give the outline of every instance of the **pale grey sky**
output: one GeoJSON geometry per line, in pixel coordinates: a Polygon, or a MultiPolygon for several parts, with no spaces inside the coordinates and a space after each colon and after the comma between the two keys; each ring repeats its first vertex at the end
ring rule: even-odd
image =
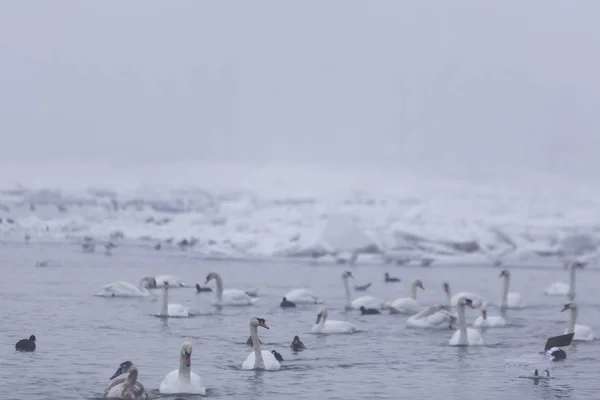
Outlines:
{"type": "Polygon", "coordinates": [[[19,161],[62,159],[96,159],[146,162],[201,159],[226,160],[396,164],[409,169],[466,167],[481,170],[507,167],[580,173],[600,168],[600,52],[600,1],[460,1],[206,1],[32,1],[0,0],[0,125],[4,160],[19,161]]]}

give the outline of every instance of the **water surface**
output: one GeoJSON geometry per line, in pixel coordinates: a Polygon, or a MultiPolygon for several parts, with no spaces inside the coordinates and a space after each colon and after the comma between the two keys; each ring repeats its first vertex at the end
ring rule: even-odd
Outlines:
{"type": "MultiPolygon", "coordinates": [[[[163,398],[157,390],[166,373],[178,367],[180,344],[185,340],[193,341],[192,370],[202,376],[210,398],[253,399],[382,399],[419,398],[452,400],[524,398],[531,399],[590,399],[597,394],[597,360],[600,354],[597,342],[579,343],[568,348],[568,360],[553,369],[554,380],[538,382],[517,377],[529,372],[506,367],[506,359],[539,352],[549,336],[563,334],[569,314],[560,312],[566,298],[543,296],[543,288],[556,281],[569,281],[565,269],[532,269],[512,267],[512,290],[522,293],[530,307],[509,313],[513,326],[484,331],[485,346],[462,348],[448,346],[451,330],[429,331],[404,328],[406,316],[392,315],[359,316],[359,312],[345,312],[341,272],[350,268],[359,283],[374,282],[369,290],[354,295],[376,295],[387,300],[408,296],[410,282],[417,277],[423,280],[426,290],[418,293],[422,306],[446,302],[441,283],[447,279],[454,292],[467,289],[488,297],[493,304],[499,302],[502,286],[498,267],[396,267],[373,265],[354,266],[268,262],[228,262],[204,261],[182,253],[170,253],[120,247],[110,257],[99,253],[88,254],[71,245],[3,245],[0,249],[2,255],[3,349],[0,359],[0,391],[4,398],[35,399],[87,399],[100,397],[121,361],[130,360],[139,365],[140,379],[153,398],[163,398]],[[135,283],[145,275],[176,274],[191,284],[203,284],[207,272],[220,272],[226,288],[259,288],[260,300],[255,306],[215,309],[211,304],[214,293],[196,294],[195,289],[171,289],[169,302],[185,304],[200,315],[191,319],[163,319],[152,316],[159,308],[158,300],[93,297],[105,284],[119,280],[135,283]],[[307,286],[324,299],[331,319],[348,320],[363,330],[353,335],[313,335],[308,332],[316,320],[317,306],[280,309],[279,302],[288,290],[307,286]],[[258,330],[265,349],[279,351],[285,359],[282,369],[276,372],[243,371],[240,367],[251,349],[244,344],[249,335],[249,318],[254,315],[265,318],[271,330],[258,330]],[[35,353],[16,353],[13,343],[34,333],[38,340],[35,353]],[[309,348],[295,355],[288,346],[297,333],[309,348]],[[384,284],[383,273],[387,271],[403,279],[400,284],[384,284]],[[35,267],[39,260],[51,260],[47,267],[35,267]]],[[[598,270],[588,269],[578,273],[577,299],[580,307],[579,322],[599,330],[598,270]]],[[[478,316],[477,311],[466,312],[469,324],[478,316]]],[[[199,396],[181,395],[176,398],[191,399],[199,396]]],[[[499,314],[492,307],[489,315],[499,314]]]]}

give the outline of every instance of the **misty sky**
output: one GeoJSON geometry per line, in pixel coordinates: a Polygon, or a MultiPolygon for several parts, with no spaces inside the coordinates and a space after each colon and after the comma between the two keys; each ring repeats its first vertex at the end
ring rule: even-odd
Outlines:
{"type": "Polygon", "coordinates": [[[600,169],[600,30],[598,1],[359,1],[36,1],[0,0],[0,128],[4,160],[21,161],[64,159],[150,162],[186,160],[282,161],[312,163],[394,164],[408,169],[465,167],[478,169],[510,167],[578,173],[600,169]]]}

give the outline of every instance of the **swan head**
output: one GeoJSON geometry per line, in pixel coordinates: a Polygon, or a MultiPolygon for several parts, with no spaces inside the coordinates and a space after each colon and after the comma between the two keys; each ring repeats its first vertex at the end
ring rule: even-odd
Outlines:
{"type": "Polygon", "coordinates": [[[36,338],[35,335],[31,335],[29,338],[30,341],[32,341],[36,342],[36,338]]]}
{"type": "Polygon", "coordinates": [[[463,307],[466,306],[471,307],[469,308],[474,308],[473,303],[471,299],[465,297],[461,297],[458,301],[458,305],[463,307]]]}
{"type": "Polygon", "coordinates": [[[413,282],[413,284],[414,286],[420,288],[424,290],[424,287],[422,281],[419,279],[418,279],[413,282]]]}
{"type": "Polygon", "coordinates": [[[252,317],[250,321],[250,324],[251,326],[256,328],[260,326],[266,329],[270,329],[269,328],[266,323],[265,319],[257,317],[252,317]]]}
{"type": "Polygon", "coordinates": [[[218,274],[214,272],[210,272],[206,277],[205,285],[209,283],[212,279],[214,279],[216,280],[219,275],[218,274]]]}
{"type": "Polygon", "coordinates": [[[320,308],[319,312],[317,316],[316,324],[318,325],[320,323],[321,319],[326,319],[328,315],[327,310],[324,308],[320,308]]]}
{"type": "Polygon", "coordinates": [[[188,367],[191,365],[192,344],[192,343],[188,342],[184,342],[181,346],[180,352],[181,356],[185,358],[185,362],[188,367]]]}
{"type": "Polygon", "coordinates": [[[342,277],[343,279],[354,278],[354,277],[350,271],[344,271],[342,275],[342,277]]]}
{"type": "Polygon", "coordinates": [[[109,379],[111,380],[123,374],[128,373],[137,368],[134,365],[131,361],[124,361],[126,362],[122,362],[117,370],[109,379]]]}
{"type": "Polygon", "coordinates": [[[445,282],[443,284],[444,291],[445,293],[449,293],[450,287],[449,288],[449,283],[445,282]]]}
{"type": "Polygon", "coordinates": [[[499,277],[503,277],[508,278],[510,277],[510,273],[509,270],[505,269],[503,270],[502,270],[499,276],[499,277]]]}
{"type": "Polygon", "coordinates": [[[164,289],[168,289],[169,288],[169,284],[168,281],[165,280],[163,283],[163,287],[164,289]]]}
{"type": "Polygon", "coordinates": [[[293,344],[300,344],[301,341],[300,340],[298,335],[294,336],[293,340],[293,344]]]}
{"type": "Polygon", "coordinates": [[[572,302],[565,304],[562,310],[560,311],[563,312],[568,310],[572,310],[577,309],[577,304],[575,302],[572,302]]]}

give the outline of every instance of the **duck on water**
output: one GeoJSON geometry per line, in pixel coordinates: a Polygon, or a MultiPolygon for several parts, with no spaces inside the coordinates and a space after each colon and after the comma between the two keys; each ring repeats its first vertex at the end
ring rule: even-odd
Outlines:
{"type": "Polygon", "coordinates": [[[31,352],[35,351],[36,347],[36,339],[35,335],[31,335],[28,339],[24,339],[20,340],[16,343],[15,347],[17,351],[31,352]]]}

